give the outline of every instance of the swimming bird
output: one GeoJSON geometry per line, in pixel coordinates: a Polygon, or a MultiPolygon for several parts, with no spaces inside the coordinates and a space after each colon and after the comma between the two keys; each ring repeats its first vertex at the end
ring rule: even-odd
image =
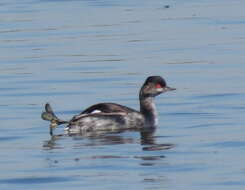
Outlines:
{"type": "Polygon", "coordinates": [[[175,90],[175,88],[168,87],[165,80],[160,76],[149,76],[145,81],[141,88],[139,93],[140,111],[119,104],[113,103],[99,103],[91,106],[86,109],[68,121],[61,120],[55,115],[49,103],[45,104],[45,110],[42,114],[42,119],[47,120],[51,122],[50,127],[50,134],[53,135],[53,129],[57,126],[62,124],[66,124],[65,130],[70,134],[77,133],[83,133],[97,131],[108,131],[130,129],[138,129],[155,128],[158,123],[157,112],[154,100],[155,97],[165,92],[175,90]]]}

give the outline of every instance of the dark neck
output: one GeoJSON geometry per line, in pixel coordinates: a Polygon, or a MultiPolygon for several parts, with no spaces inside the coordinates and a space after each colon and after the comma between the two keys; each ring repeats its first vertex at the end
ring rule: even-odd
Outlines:
{"type": "Polygon", "coordinates": [[[156,107],[154,103],[154,97],[145,97],[141,95],[140,96],[140,111],[143,115],[145,119],[146,125],[153,127],[155,127],[158,123],[157,116],[157,112],[156,107]]]}

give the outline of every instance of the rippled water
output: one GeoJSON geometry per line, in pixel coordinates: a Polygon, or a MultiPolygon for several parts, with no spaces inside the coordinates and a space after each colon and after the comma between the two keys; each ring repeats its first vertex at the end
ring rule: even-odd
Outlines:
{"type": "Polygon", "coordinates": [[[190,190],[203,189],[244,189],[245,183],[245,141],[244,134],[245,90],[244,86],[245,76],[245,14],[244,10],[245,2],[241,0],[228,1],[206,0],[163,1],[159,0],[150,1],[142,0],[125,1],[119,0],[21,0],[2,0],[0,4],[0,117],[1,124],[0,145],[0,189],[84,189],[88,190],[103,189],[186,189],[190,190]],[[56,135],[51,138],[49,134],[48,123],[40,119],[40,115],[46,102],[50,102],[61,118],[68,119],[91,104],[110,101],[138,108],[138,90],[148,75],[162,75],[170,85],[178,90],[156,97],[160,126],[154,133],[131,131],[89,137],[65,136],[62,128],[55,131],[56,135]]]}

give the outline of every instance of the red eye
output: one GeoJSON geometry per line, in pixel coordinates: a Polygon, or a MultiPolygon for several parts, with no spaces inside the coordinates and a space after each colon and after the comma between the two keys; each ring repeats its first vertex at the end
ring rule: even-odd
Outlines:
{"type": "Polygon", "coordinates": [[[156,84],[156,88],[161,88],[163,87],[159,84],[156,84]]]}

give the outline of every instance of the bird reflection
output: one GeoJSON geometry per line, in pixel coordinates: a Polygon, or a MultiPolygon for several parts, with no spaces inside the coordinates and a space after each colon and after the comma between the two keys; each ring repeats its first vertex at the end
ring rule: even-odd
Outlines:
{"type": "Polygon", "coordinates": [[[59,147],[57,143],[57,141],[61,139],[64,135],[52,135],[50,140],[44,141],[43,146],[44,149],[58,149],[59,147]]]}
{"type": "MultiPolygon", "coordinates": [[[[86,134],[79,134],[73,135],[75,134],[70,134],[52,135],[50,140],[45,141],[43,144],[43,148],[46,149],[58,149],[62,148],[62,145],[58,144],[57,142],[62,139],[69,137],[78,142],[78,143],[75,144],[73,148],[79,148],[91,146],[116,145],[114,144],[129,144],[138,143],[137,139],[138,138],[125,136],[121,133],[126,131],[125,130],[121,130],[119,131],[107,132],[103,131],[94,133],[86,134]],[[86,141],[82,140],[86,139],[86,141]]],[[[155,128],[149,128],[151,129],[137,130],[132,130],[140,134],[140,143],[142,146],[142,150],[145,151],[150,151],[165,150],[173,148],[175,146],[172,144],[167,143],[165,144],[158,144],[156,141],[156,137],[154,136],[155,130],[155,128]]]]}
{"type": "Polygon", "coordinates": [[[155,144],[155,139],[154,135],[155,131],[155,128],[150,128],[152,129],[145,129],[140,131],[141,139],[141,145],[151,145],[155,144]]]}
{"type": "Polygon", "coordinates": [[[122,135],[122,131],[117,131],[109,132],[101,131],[101,132],[81,134],[68,134],[56,135],[52,135],[50,140],[44,142],[43,147],[45,149],[56,149],[60,148],[57,142],[60,140],[64,139],[65,137],[69,137],[76,141],[76,142],[73,148],[75,148],[93,146],[113,145],[118,144],[132,144],[136,142],[136,139],[132,137],[126,137],[122,135]]]}
{"type": "Polygon", "coordinates": [[[155,128],[151,128],[149,129],[145,129],[141,131],[140,130],[141,138],[141,145],[143,146],[142,150],[147,151],[148,151],[165,150],[170,149],[174,147],[174,144],[167,143],[161,144],[156,143],[155,140],[156,142],[156,137],[154,136],[155,130],[155,128]]]}

